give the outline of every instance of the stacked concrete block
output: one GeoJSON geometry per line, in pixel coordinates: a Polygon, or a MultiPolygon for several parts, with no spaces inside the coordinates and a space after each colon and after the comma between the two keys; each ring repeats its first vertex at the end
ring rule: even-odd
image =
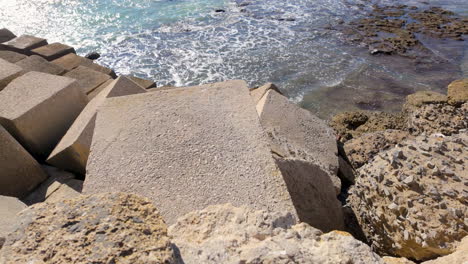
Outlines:
{"type": "Polygon", "coordinates": [[[1,91],[13,80],[22,74],[22,68],[3,59],[0,59],[0,91],[1,91]]]}
{"type": "Polygon", "coordinates": [[[72,53],[76,53],[73,47],[60,43],[53,43],[51,44],[45,45],[38,48],[32,50],[33,53],[38,55],[44,58],[49,61],[51,61],[59,58],[65,55],[72,53]]]}
{"type": "Polygon", "coordinates": [[[156,87],[156,83],[153,81],[141,78],[134,76],[128,75],[127,77],[145,89],[157,88],[156,87]]]}
{"type": "Polygon", "coordinates": [[[53,63],[58,65],[64,68],[68,71],[70,71],[78,67],[79,66],[84,66],[90,68],[94,70],[108,75],[112,77],[113,78],[117,78],[115,72],[111,69],[102,66],[95,63],[91,60],[77,55],[73,53],[71,53],[52,61],[53,63]]]}
{"type": "Polygon", "coordinates": [[[273,90],[281,94],[281,93],[278,87],[271,83],[268,83],[264,85],[254,89],[250,91],[250,95],[251,95],[255,103],[257,104],[269,90],[273,90]]]}
{"type": "Polygon", "coordinates": [[[8,85],[4,90],[0,92],[0,123],[34,156],[39,159],[45,159],[63,136],[84,107],[87,103],[87,99],[75,80],[69,78],[36,72],[29,72],[17,78],[8,85]]]}
{"type": "Polygon", "coordinates": [[[31,55],[34,54],[30,51],[32,50],[48,44],[46,39],[45,41],[45,39],[32,36],[28,35],[22,35],[11,40],[0,44],[0,50],[8,50],[16,52],[27,55],[31,55]]]}
{"type": "Polygon", "coordinates": [[[0,195],[12,196],[20,198],[25,196],[39,184],[47,178],[47,176],[40,166],[36,161],[1,125],[0,127],[0,195]]]}
{"type": "Polygon", "coordinates": [[[78,67],[67,73],[64,76],[71,78],[73,78],[77,80],[80,87],[85,94],[89,94],[90,93],[102,84],[111,78],[109,75],[96,71],[84,66],[78,66],[78,67]]]}
{"type": "Polygon", "coordinates": [[[11,51],[1,50],[0,51],[0,59],[3,59],[11,63],[15,63],[27,57],[26,55],[11,51]]]}
{"type": "Polygon", "coordinates": [[[17,36],[12,33],[12,32],[5,28],[1,28],[3,29],[0,29],[0,43],[6,42],[10,40],[15,38],[17,36]]]}
{"type": "Polygon", "coordinates": [[[20,66],[23,70],[23,73],[33,71],[46,73],[56,75],[60,75],[65,73],[65,69],[55,64],[51,63],[45,59],[41,57],[36,55],[32,55],[16,63],[16,65],[20,66]]]}
{"type": "Polygon", "coordinates": [[[86,164],[88,159],[94,128],[97,109],[107,98],[146,92],[144,89],[125,77],[119,77],[98,94],[85,108],[53,151],[47,160],[48,163],[60,168],[82,175],[86,174],[86,164]]]}
{"type": "Polygon", "coordinates": [[[88,94],[87,95],[89,101],[90,99],[90,101],[94,98],[103,90],[107,87],[115,80],[112,79],[110,79],[108,80],[99,86],[91,92],[88,94]]]}

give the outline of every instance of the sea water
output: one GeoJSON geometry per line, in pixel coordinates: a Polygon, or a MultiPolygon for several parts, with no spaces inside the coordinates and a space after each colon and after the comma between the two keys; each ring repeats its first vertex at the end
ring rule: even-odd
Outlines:
{"type": "MultiPolygon", "coordinates": [[[[103,56],[98,62],[113,69],[120,74],[130,74],[155,80],[158,85],[188,86],[230,79],[244,79],[253,87],[269,81],[277,84],[291,100],[325,117],[342,110],[362,109],[377,110],[397,110],[406,94],[423,89],[443,91],[448,81],[466,75],[467,49],[465,42],[454,44],[441,41],[427,41],[436,55],[446,58],[450,66],[426,70],[412,69],[410,63],[394,56],[371,56],[366,48],[343,42],[343,37],[339,32],[326,30],[326,26],[340,20],[349,21],[366,15],[373,4],[385,5],[399,3],[424,7],[427,3],[415,0],[405,1],[374,0],[201,0],[0,0],[0,27],[6,27],[18,34],[29,34],[47,38],[50,42],[61,42],[74,46],[80,55],[96,50],[103,56]]],[[[460,15],[468,15],[468,3],[464,0],[439,0],[429,2],[433,5],[441,6],[460,15]]]]}

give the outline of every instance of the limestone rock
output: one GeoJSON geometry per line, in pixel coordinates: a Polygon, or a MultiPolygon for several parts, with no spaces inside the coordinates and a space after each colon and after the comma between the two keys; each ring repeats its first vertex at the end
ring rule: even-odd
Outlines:
{"type": "Polygon", "coordinates": [[[76,53],[73,47],[60,43],[53,43],[51,44],[45,45],[38,48],[32,50],[33,53],[38,55],[44,58],[49,61],[51,61],[70,53],[76,53]]]}
{"type": "Polygon", "coordinates": [[[457,263],[464,264],[468,263],[468,236],[463,239],[462,239],[457,248],[453,253],[443,257],[440,257],[434,260],[426,261],[428,262],[423,262],[423,264],[453,264],[457,263]]]}
{"type": "Polygon", "coordinates": [[[76,79],[83,92],[86,94],[88,94],[105,82],[110,79],[109,75],[96,71],[84,66],[78,66],[78,67],[67,73],[63,76],[76,79]]]}
{"type": "Polygon", "coordinates": [[[250,91],[250,94],[254,100],[255,103],[258,103],[269,90],[273,90],[281,94],[281,93],[278,87],[272,83],[268,83],[261,86],[250,91]]]}
{"type": "Polygon", "coordinates": [[[0,250],[2,247],[6,237],[10,232],[14,231],[13,227],[17,220],[17,213],[26,208],[27,206],[15,197],[3,196],[0,195],[0,250]]]}
{"type": "Polygon", "coordinates": [[[339,156],[338,155],[339,161],[339,168],[338,175],[342,181],[346,181],[346,183],[350,184],[354,184],[355,182],[355,172],[353,168],[343,157],[339,156]]]}
{"type": "Polygon", "coordinates": [[[22,68],[3,59],[0,59],[0,91],[1,91],[13,80],[22,74],[22,68]]]}
{"type": "Polygon", "coordinates": [[[447,103],[447,96],[436,92],[430,91],[419,91],[415,93],[407,96],[406,98],[406,102],[403,108],[408,109],[412,107],[419,107],[425,104],[434,104],[447,103]]]}
{"type": "Polygon", "coordinates": [[[0,195],[14,196],[21,198],[27,195],[29,191],[31,191],[39,184],[45,180],[48,177],[34,158],[3,128],[0,124],[0,195]]]}
{"type": "Polygon", "coordinates": [[[448,87],[448,100],[449,104],[454,105],[460,105],[468,101],[468,78],[466,79],[457,80],[451,83],[448,87]]]}
{"type": "Polygon", "coordinates": [[[40,38],[28,35],[22,35],[18,37],[17,37],[6,42],[0,44],[0,49],[8,50],[16,52],[27,55],[33,55],[32,51],[31,50],[48,44],[47,40],[40,38]]]}
{"type": "Polygon", "coordinates": [[[5,28],[1,28],[3,29],[0,29],[0,43],[2,43],[10,40],[15,38],[17,36],[12,33],[12,32],[5,28]]]}
{"type": "Polygon", "coordinates": [[[0,59],[6,60],[7,61],[11,63],[15,63],[27,57],[27,56],[16,52],[4,50],[0,50],[0,59]]]}
{"type": "Polygon", "coordinates": [[[34,156],[40,159],[46,158],[85,106],[87,102],[87,98],[76,84],[75,80],[69,78],[36,72],[28,72],[10,83],[0,94],[0,123],[34,156]]]}
{"type": "Polygon", "coordinates": [[[156,83],[154,81],[150,80],[148,80],[134,76],[130,75],[129,76],[125,76],[128,78],[139,85],[145,89],[157,88],[156,87],[156,83]]]}
{"type": "Polygon", "coordinates": [[[16,65],[20,66],[23,70],[23,73],[31,71],[41,72],[50,74],[55,75],[60,75],[64,73],[65,73],[65,69],[55,64],[51,63],[45,59],[41,57],[36,55],[32,55],[16,63],[16,65]]]}
{"type": "Polygon", "coordinates": [[[57,59],[53,60],[52,63],[56,64],[64,68],[68,71],[70,71],[78,67],[79,66],[84,66],[96,71],[109,75],[113,78],[117,78],[115,72],[111,69],[102,66],[95,63],[91,60],[77,55],[73,53],[70,53],[66,55],[57,59]]]}
{"type": "Polygon", "coordinates": [[[255,208],[264,208],[291,213],[295,216],[304,212],[297,212],[280,171],[276,165],[270,152],[267,139],[262,129],[246,83],[242,81],[229,81],[221,83],[210,84],[194,87],[172,89],[107,99],[100,108],[97,117],[91,152],[87,165],[87,174],[83,189],[83,193],[124,190],[141,194],[150,198],[157,204],[165,220],[173,224],[177,218],[191,211],[202,209],[211,204],[230,203],[237,205],[245,204],[255,208]]]}
{"type": "Polygon", "coordinates": [[[417,135],[424,133],[428,135],[434,133],[442,133],[445,135],[450,135],[454,133],[458,133],[460,130],[468,128],[468,103],[465,103],[460,106],[454,106],[447,104],[427,104],[414,109],[408,113],[408,126],[409,130],[412,134],[417,135]]]}
{"type": "Polygon", "coordinates": [[[405,258],[399,258],[386,256],[381,259],[383,260],[385,264],[415,264],[414,262],[409,260],[405,258]]]}
{"type": "Polygon", "coordinates": [[[354,168],[356,169],[364,165],[372,159],[376,155],[381,151],[394,147],[398,143],[408,138],[413,138],[408,132],[399,130],[386,130],[372,133],[367,133],[360,136],[349,141],[344,144],[344,148],[347,157],[354,168]]]}
{"type": "Polygon", "coordinates": [[[131,94],[144,93],[147,91],[125,77],[120,77],[115,80],[92,100],[84,109],[77,118],[73,124],[51,153],[46,162],[57,167],[83,175],[86,173],[86,165],[88,158],[93,135],[97,110],[100,105],[102,105],[106,98],[122,96],[131,94]]]}
{"type": "Polygon", "coordinates": [[[367,238],[380,253],[387,255],[394,255],[417,260],[425,260],[448,254],[455,250],[456,243],[468,234],[467,217],[468,219],[467,200],[468,171],[466,167],[468,156],[468,134],[466,131],[460,134],[446,137],[440,134],[435,134],[429,137],[422,135],[413,140],[408,140],[401,142],[394,148],[378,154],[371,163],[366,164],[357,171],[359,175],[355,185],[351,188],[348,200],[354,211],[367,238]]]}
{"type": "Polygon", "coordinates": [[[230,204],[211,206],[203,210],[190,213],[178,219],[176,223],[168,228],[175,248],[180,252],[176,255],[178,263],[192,264],[199,263],[243,263],[247,264],[258,263],[328,263],[332,264],[359,263],[383,263],[379,256],[371,251],[367,245],[355,239],[348,232],[334,231],[326,234],[304,223],[295,225],[292,216],[285,213],[275,213],[264,211],[251,210],[245,207],[236,208],[230,204]]]}
{"type": "Polygon", "coordinates": [[[148,199],[129,194],[117,193],[108,193],[99,195],[83,196],[55,203],[42,203],[34,205],[18,214],[19,220],[15,227],[17,229],[8,236],[0,253],[0,262],[5,264],[28,263],[130,263],[138,264],[155,263],[173,263],[173,254],[167,234],[167,227],[157,210],[148,199]]]}

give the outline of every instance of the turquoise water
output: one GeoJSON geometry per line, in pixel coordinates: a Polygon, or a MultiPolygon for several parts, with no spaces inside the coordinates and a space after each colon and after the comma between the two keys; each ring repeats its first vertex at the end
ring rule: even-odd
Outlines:
{"type": "MultiPolygon", "coordinates": [[[[437,66],[427,72],[412,68],[406,60],[371,57],[367,50],[344,43],[339,33],[326,31],[324,27],[341,19],[347,21],[364,15],[372,4],[388,4],[403,3],[409,5],[425,6],[424,1],[294,0],[137,0],[0,0],[0,27],[6,27],[18,34],[30,34],[45,37],[51,42],[57,41],[66,43],[76,47],[79,54],[97,50],[102,56],[98,63],[111,67],[121,74],[130,74],[153,79],[160,85],[184,86],[230,79],[244,79],[252,86],[270,81],[278,84],[292,100],[311,110],[324,116],[340,110],[353,109],[369,105],[361,102],[373,97],[386,98],[383,103],[375,104],[369,108],[395,110],[406,93],[421,89],[443,90],[448,80],[464,76],[467,66],[467,41],[459,43],[432,42],[427,40],[436,55],[447,60],[449,66],[437,66]],[[343,85],[351,86],[347,93],[337,90],[333,96],[327,95],[328,88],[343,85]],[[383,79],[376,80],[375,75],[382,75],[383,79]],[[365,5],[365,9],[359,8],[359,4],[365,5]],[[219,8],[226,12],[214,12],[219,8]]],[[[468,15],[468,5],[465,0],[428,1],[432,4],[442,6],[461,15],[468,15]]]]}

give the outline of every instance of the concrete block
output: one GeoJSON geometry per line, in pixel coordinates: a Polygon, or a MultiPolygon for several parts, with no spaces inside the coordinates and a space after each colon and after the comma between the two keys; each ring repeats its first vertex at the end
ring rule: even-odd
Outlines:
{"type": "Polygon", "coordinates": [[[11,63],[15,63],[27,57],[26,55],[11,51],[1,50],[0,51],[0,59],[3,59],[11,63]]]}
{"type": "Polygon", "coordinates": [[[40,166],[32,156],[8,133],[6,129],[1,126],[0,127],[0,195],[13,196],[21,198],[25,196],[39,184],[45,180],[47,176],[40,166]]]}
{"type": "Polygon", "coordinates": [[[75,80],[65,77],[36,72],[29,72],[17,78],[8,85],[0,94],[0,123],[34,156],[39,159],[45,159],[63,136],[84,107],[87,103],[87,99],[75,80]]]}
{"type": "Polygon", "coordinates": [[[1,59],[0,60],[0,91],[1,91],[13,80],[18,77],[22,74],[22,68],[5,60],[1,59]]]}
{"type": "Polygon", "coordinates": [[[60,43],[53,43],[51,44],[45,45],[38,48],[32,50],[33,53],[38,55],[44,58],[49,61],[51,61],[59,58],[70,53],[76,53],[74,48],[70,46],[60,43]]]}
{"type": "Polygon", "coordinates": [[[156,83],[153,81],[141,78],[134,76],[128,75],[127,78],[131,79],[131,80],[139,85],[145,89],[156,88],[156,83]]]}
{"type": "Polygon", "coordinates": [[[118,191],[134,192],[152,199],[168,223],[174,223],[177,218],[191,211],[201,209],[213,204],[231,203],[236,206],[245,205],[252,208],[288,212],[298,220],[314,208],[306,208],[299,212],[294,205],[299,201],[293,201],[288,189],[295,186],[287,186],[281,172],[272,156],[268,141],[260,123],[246,83],[242,81],[230,81],[193,87],[158,91],[107,99],[98,111],[83,193],[118,191]]]}
{"type": "Polygon", "coordinates": [[[268,83],[261,86],[250,91],[250,94],[254,100],[255,103],[258,103],[260,100],[270,89],[275,91],[281,94],[281,93],[278,87],[272,83],[268,83]]]}
{"type": "Polygon", "coordinates": [[[92,69],[99,72],[104,73],[112,77],[113,78],[117,78],[117,76],[113,70],[102,66],[95,63],[91,60],[77,55],[73,53],[71,53],[64,56],[53,61],[52,62],[60,66],[64,67],[67,71],[71,71],[79,66],[84,66],[92,69]]]}
{"type": "Polygon", "coordinates": [[[82,66],[78,66],[78,67],[67,73],[63,76],[76,79],[83,92],[86,94],[88,94],[105,82],[110,79],[109,75],[93,70],[87,67],[82,66]]]}
{"type": "Polygon", "coordinates": [[[32,55],[34,54],[30,51],[32,50],[48,44],[46,39],[45,41],[45,39],[32,36],[28,35],[22,35],[9,41],[0,44],[0,49],[14,51],[23,54],[28,55],[32,55]]]}
{"type": "Polygon", "coordinates": [[[97,108],[108,98],[146,92],[147,91],[135,83],[125,77],[121,76],[115,80],[109,85],[90,102],[81,113],[62,139],[52,152],[46,162],[57,167],[83,175],[86,173],[86,165],[88,158],[93,135],[97,108]]]}
{"type": "Polygon", "coordinates": [[[12,33],[12,32],[5,28],[1,28],[3,29],[0,29],[0,43],[2,43],[10,40],[15,38],[17,36],[12,33]]]}
{"type": "Polygon", "coordinates": [[[1,249],[5,240],[7,235],[14,230],[14,226],[19,220],[16,214],[28,207],[15,197],[4,196],[0,196],[0,249],[1,249]]]}
{"type": "Polygon", "coordinates": [[[41,57],[36,55],[32,55],[16,63],[16,65],[20,66],[23,70],[23,73],[33,71],[46,73],[54,75],[60,75],[64,73],[65,73],[65,69],[55,64],[51,63],[45,59],[41,57]]]}
{"type": "Polygon", "coordinates": [[[108,80],[99,86],[87,95],[89,101],[90,101],[94,98],[104,89],[108,86],[115,80],[112,79],[110,79],[108,80]]]}

